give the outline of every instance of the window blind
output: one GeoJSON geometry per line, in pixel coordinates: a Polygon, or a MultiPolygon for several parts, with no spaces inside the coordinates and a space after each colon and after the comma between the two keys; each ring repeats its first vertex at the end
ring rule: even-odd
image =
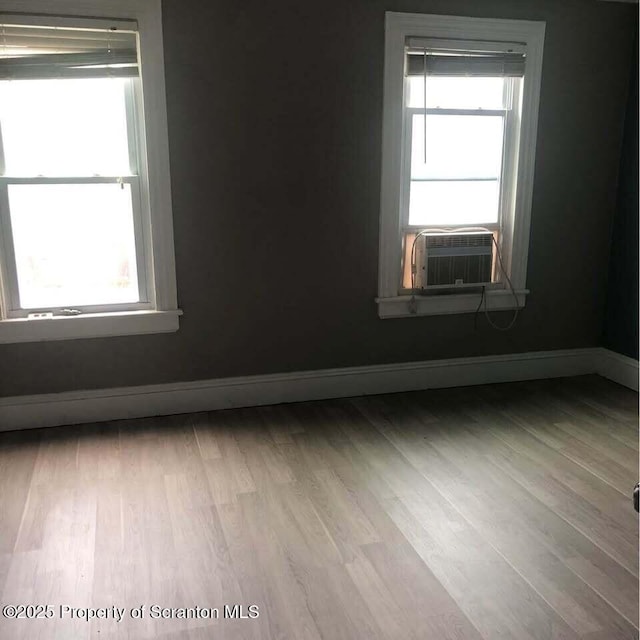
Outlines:
{"type": "Polygon", "coordinates": [[[490,43],[455,41],[438,43],[431,39],[409,38],[407,42],[405,71],[408,76],[466,76],[489,77],[523,77],[525,72],[526,54],[523,46],[518,43],[490,43]]]}
{"type": "Polygon", "coordinates": [[[115,27],[105,28],[75,28],[55,26],[4,24],[0,15],[0,80],[90,78],[117,77],[134,77],[138,75],[137,35],[134,22],[130,31],[115,27]]]}

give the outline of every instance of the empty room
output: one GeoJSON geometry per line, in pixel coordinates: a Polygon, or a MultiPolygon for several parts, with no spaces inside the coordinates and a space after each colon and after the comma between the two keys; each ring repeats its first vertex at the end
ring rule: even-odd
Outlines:
{"type": "Polygon", "coordinates": [[[0,0],[0,640],[639,640],[638,183],[638,0],[109,0],[0,0]]]}

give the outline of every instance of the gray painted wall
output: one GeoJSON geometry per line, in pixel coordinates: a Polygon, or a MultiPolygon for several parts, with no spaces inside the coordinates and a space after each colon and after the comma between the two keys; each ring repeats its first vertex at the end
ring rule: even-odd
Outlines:
{"type": "Polygon", "coordinates": [[[617,3],[576,0],[330,0],[312,4],[295,0],[168,0],[163,3],[179,305],[185,310],[180,331],[174,334],[0,346],[0,396],[201,379],[250,374],[597,345],[602,334],[611,217],[613,213],[634,27],[633,7],[617,3]],[[528,281],[531,295],[515,329],[505,334],[490,330],[482,320],[476,332],[472,315],[379,320],[376,311],[384,24],[385,10],[547,20],[528,281]]]}
{"type": "Polygon", "coordinates": [[[638,56],[636,31],[636,46],[633,53],[633,61],[630,79],[623,147],[620,169],[617,204],[613,228],[606,313],[603,342],[605,346],[624,355],[638,359],[639,258],[638,253],[639,214],[638,165],[638,56]]]}

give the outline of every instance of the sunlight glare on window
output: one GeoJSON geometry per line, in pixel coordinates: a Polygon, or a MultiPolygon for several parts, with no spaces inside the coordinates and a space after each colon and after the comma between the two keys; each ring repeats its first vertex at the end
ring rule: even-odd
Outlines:
{"type": "Polygon", "coordinates": [[[139,301],[131,190],[129,184],[66,184],[30,185],[9,185],[9,199],[21,306],[25,309],[135,302],[139,301]]]}
{"type": "Polygon", "coordinates": [[[427,115],[427,144],[426,163],[425,154],[424,115],[413,115],[412,122],[410,199],[409,204],[409,224],[422,226],[493,223],[498,222],[499,200],[499,180],[501,173],[503,138],[503,118],[499,116],[465,116],[427,115]]]}
{"type": "Polygon", "coordinates": [[[412,117],[411,164],[411,178],[497,178],[501,172],[503,137],[503,118],[499,116],[466,116],[432,115],[427,116],[427,145],[426,164],[424,153],[425,138],[424,133],[424,116],[419,114],[412,117]]]}
{"type": "Polygon", "coordinates": [[[495,181],[458,181],[412,182],[410,196],[409,223],[413,225],[424,226],[437,226],[448,227],[454,225],[463,225],[470,226],[497,222],[499,193],[499,182],[495,181]]]}
{"type": "Polygon", "coordinates": [[[100,78],[76,80],[17,80],[0,82],[0,121],[2,125],[6,174],[12,176],[87,176],[100,175],[121,176],[130,175],[125,94],[125,84],[129,80],[118,78],[100,78]]]}

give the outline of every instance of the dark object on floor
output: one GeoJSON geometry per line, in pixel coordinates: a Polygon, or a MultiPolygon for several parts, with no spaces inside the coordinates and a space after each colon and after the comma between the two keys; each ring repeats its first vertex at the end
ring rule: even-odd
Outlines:
{"type": "Polygon", "coordinates": [[[640,512],[640,483],[637,483],[634,489],[633,495],[634,507],[637,512],[640,512]]]}

